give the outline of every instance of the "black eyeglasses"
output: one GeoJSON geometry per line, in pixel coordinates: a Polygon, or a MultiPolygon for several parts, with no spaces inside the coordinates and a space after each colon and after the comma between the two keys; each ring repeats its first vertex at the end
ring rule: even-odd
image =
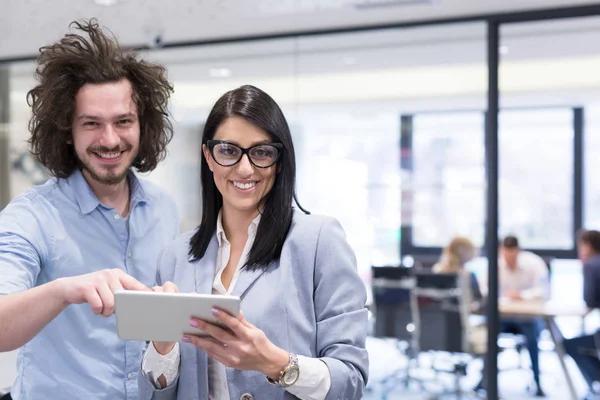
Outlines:
{"type": "Polygon", "coordinates": [[[280,143],[258,144],[247,148],[243,148],[233,143],[220,140],[208,140],[207,145],[214,161],[222,166],[228,167],[237,164],[242,158],[245,153],[253,165],[259,168],[267,168],[275,164],[280,156],[283,145],[280,143]]]}

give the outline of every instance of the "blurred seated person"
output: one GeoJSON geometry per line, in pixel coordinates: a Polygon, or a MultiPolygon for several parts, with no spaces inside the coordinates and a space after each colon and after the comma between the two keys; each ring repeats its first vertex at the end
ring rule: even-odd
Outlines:
{"type": "MultiPolygon", "coordinates": [[[[515,236],[506,236],[500,245],[498,269],[499,279],[499,296],[515,301],[546,301],[549,293],[549,277],[548,268],[544,260],[536,254],[521,249],[518,240],[515,236]]],[[[539,357],[538,341],[541,328],[541,321],[537,319],[501,318],[500,323],[500,332],[505,333],[520,334],[525,336],[530,357],[533,375],[536,386],[535,396],[540,397],[545,396],[540,384],[539,357]]]]}
{"type": "MultiPolygon", "coordinates": [[[[583,264],[583,274],[584,300],[587,306],[590,310],[600,308],[600,232],[591,230],[593,231],[583,231],[580,235],[578,242],[578,255],[583,264]]],[[[565,340],[564,344],[566,352],[572,357],[590,388],[593,392],[594,381],[600,381],[600,359],[594,355],[594,351],[597,350],[594,335],[587,335],[565,340]]]]}
{"type": "Polygon", "coordinates": [[[469,284],[471,291],[470,295],[473,302],[479,304],[482,299],[482,295],[478,281],[474,273],[466,270],[465,265],[477,256],[478,250],[468,238],[462,237],[454,237],[444,249],[440,259],[433,267],[433,272],[449,274],[459,273],[468,274],[469,284]]]}
{"type": "MultiPolygon", "coordinates": [[[[459,274],[464,280],[464,284],[468,283],[468,291],[467,298],[471,305],[471,311],[476,311],[482,308],[482,293],[476,275],[466,268],[466,264],[471,261],[478,255],[479,251],[468,238],[462,237],[454,237],[444,249],[438,263],[433,266],[433,272],[440,274],[459,274]]],[[[487,325],[478,318],[474,320],[469,319],[466,327],[471,354],[480,355],[484,354],[487,350],[487,325]]]]}

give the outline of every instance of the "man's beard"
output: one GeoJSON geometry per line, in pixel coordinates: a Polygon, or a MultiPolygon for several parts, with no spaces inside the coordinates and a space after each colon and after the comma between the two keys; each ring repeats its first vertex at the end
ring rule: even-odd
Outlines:
{"type": "MultiPolygon", "coordinates": [[[[137,150],[135,153],[131,153],[133,146],[126,143],[124,147],[109,149],[105,147],[97,147],[88,150],[92,152],[105,153],[119,151],[123,152],[128,151],[131,158],[130,164],[120,173],[116,175],[115,170],[121,166],[110,167],[106,168],[107,173],[103,176],[96,172],[89,163],[84,161],[77,154],[81,167],[88,172],[91,178],[101,184],[108,185],[115,185],[121,183],[126,178],[130,168],[137,155],[137,150]]],[[[94,155],[90,156],[94,158],[94,155]]]]}

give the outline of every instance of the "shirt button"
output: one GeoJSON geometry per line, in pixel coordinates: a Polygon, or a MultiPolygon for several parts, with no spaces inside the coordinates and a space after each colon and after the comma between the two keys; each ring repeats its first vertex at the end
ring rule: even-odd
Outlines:
{"type": "Polygon", "coordinates": [[[133,375],[131,372],[127,374],[127,378],[130,379],[132,379],[133,375]]]}
{"type": "Polygon", "coordinates": [[[240,400],[253,400],[253,396],[252,395],[248,393],[244,393],[240,398],[240,400]]]}
{"type": "Polygon", "coordinates": [[[121,218],[119,214],[115,214],[114,217],[115,220],[119,220],[121,218]]]}
{"type": "Polygon", "coordinates": [[[127,255],[128,258],[131,258],[132,257],[132,253],[130,252],[128,252],[127,255]]]}

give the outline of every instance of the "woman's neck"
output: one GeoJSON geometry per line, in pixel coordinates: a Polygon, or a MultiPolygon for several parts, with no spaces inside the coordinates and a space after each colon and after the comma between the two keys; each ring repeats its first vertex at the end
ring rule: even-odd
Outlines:
{"type": "Polygon", "coordinates": [[[239,240],[245,242],[248,235],[248,229],[252,222],[258,214],[258,210],[251,212],[234,210],[227,208],[224,205],[222,212],[222,225],[227,239],[231,242],[237,241],[239,240]]]}

